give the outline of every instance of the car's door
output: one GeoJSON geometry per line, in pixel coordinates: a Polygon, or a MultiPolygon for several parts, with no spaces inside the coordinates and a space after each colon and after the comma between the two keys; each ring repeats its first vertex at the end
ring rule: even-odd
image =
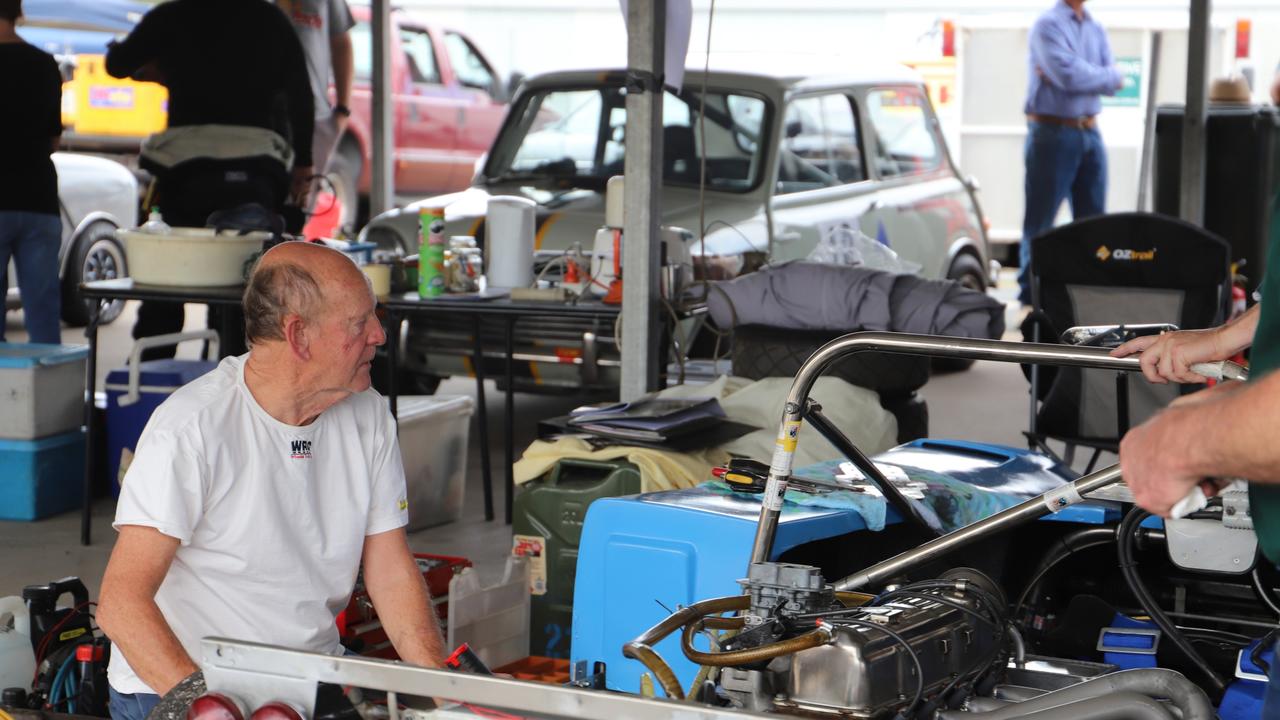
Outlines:
{"type": "Polygon", "coordinates": [[[913,85],[866,87],[859,95],[864,116],[864,145],[877,189],[874,206],[861,218],[862,231],[886,243],[904,259],[922,265],[921,274],[932,278],[946,277],[949,267],[953,246],[969,244],[976,248],[983,246],[978,219],[966,187],[956,175],[946,155],[935,116],[922,88],[913,85]]]}
{"type": "Polygon", "coordinates": [[[776,261],[805,258],[831,262],[850,262],[856,259],[855,240],[860,221],[872,201],[874,185],[868,178],[862,147],[859,118],[853,97],[842,90],[788,98],[784,110],[776,164],[777,168],[771,200],[772,232],[771,258],[776,261]]]}
{"type": "Polygon", "coordinates": [[[426,28],[403,23],[398,29],[403,61],[406,67],[405,79],[395,102],[399,127],[396,150],[396,186],[398,194],[422,195],[446,192],[461,188],[455,181],[456,151],[459,128],[465,118],[466,101],[447,87],[441,70],[440,49],[426,28]]]}
{"type": "Polygon", "coordinates": [[[467,185],[472,177],[475,160],[488,150],[499,129],[507,109],[505,98],[494,96],[500,89],[498,79],[491,65],[471,41],[460,33],[446,30],[443,34],[445,47],[455,79],[454,93],[465,102],[461,108],[455,153],[456,159],[454,185],[467,185]]]}

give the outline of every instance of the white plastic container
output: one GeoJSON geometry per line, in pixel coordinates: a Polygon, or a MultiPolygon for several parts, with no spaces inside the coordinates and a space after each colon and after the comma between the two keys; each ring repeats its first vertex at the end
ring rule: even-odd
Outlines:
{"type": "Polygon", "coordinates": [[[490,199],[487,208],[485,235],[487,239],[485,251],[487,262],[486,270],[487,286],[493,288],[529,287],[534,281],[533,269],[536,222],[536,203],[526,198],[510,196],[498,196],[490,199]]]}
{"type": "Polygon", "coordinates": [[[31,440],[67,432],[80,428],[84,417],[85,366],[87,355],[87,347],[47,344],[0,343],[0,396],[4,410],[0,412],[0,439],[31,440]]]}
{"type": "Polygon", "coordinates": [[[124,243],[130,274],[136,283],[149,285],[195,287],[220,287],[243,285],[248,263],[272,235],[265,232],[251,232],[243,234],[233,231],[217,232],[211,228],[173,228],[166,234],[157,234],[135,230],[118,229],[115,234],[124,243]]]}
{"type": "Polygon", "coordinates": [[[29,618],[27,609],[21,597],[17,596],[0,597],[0,689],[15,687],[23,688],[29,692],[35,669],[34,654],[30,638],[29,618]]]}
{"type": "Polygon", "coordinates": [[[528,565],[525,557],[508,557],[503,577],[497,584],[482,587],[477,574],[472,568],[465,568],[450,581],[447,639],[447,647],[454,649],[465,641],[489,668],[496,668],[529,657],[531,599],[528,583],[528,565]]]}
{"type": "Polygon", "coordinates": [[[398,397],[399,442],[405,471],[409,518],[407,530],[414,531],[455,521],[461,516],[465,495],[467,454],[470,422],[475,400],[469,396],[436,396],[402,396],[398,397]]]}

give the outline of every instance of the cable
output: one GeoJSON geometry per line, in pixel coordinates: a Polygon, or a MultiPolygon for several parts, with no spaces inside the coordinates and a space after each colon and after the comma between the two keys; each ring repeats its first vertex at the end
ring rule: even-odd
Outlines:
{"type": "Polygon", "coordinates": [[[894,631],[872,622],[848,618],[838,618],[831,624],[854,625],[873,629],[884,633],[893,639],[903,647],[914,666],[917,678],[917,687],[912,702],[902,713],[907,716],[911,715],[922,701],[925,687],[922,666],[916,652],[904,638],[894,631]]]}
{"type": "Polygon", "coordinates": [[[1275,602],[1271,592],[1267,590],[1260,577],[1258,566],[1256,564],[1251,573],[1254,589],[1260,600],[1273,612],[1280,616],[1280,606],[1275,602]]]}
{"type": "Polygon", "coordinates": [[[1130,589],[1143,609],[1164,634],[1205,677],[1214,692],[1220,696],[1227,684],[1191,644],[1184,634],[1170,621],[1142,581],[1137,571],[1137,563],[1134,558],[1137,530],[1141,523],[1151,514],[1135,506],[1123,519],[1118,530],[1118,551],[1120,558],[1120,569],[1130,589]]]}
{"type": "Polygon", "coordinates": [[[877,605],[894,597],[911,597],[939,603],[970,615],[986,624],[994,627],[998,625],[999,621],[985,615],[956,601],[937,594],[920,593],[903,590],[894,590],[877,599],[877,605]]]}

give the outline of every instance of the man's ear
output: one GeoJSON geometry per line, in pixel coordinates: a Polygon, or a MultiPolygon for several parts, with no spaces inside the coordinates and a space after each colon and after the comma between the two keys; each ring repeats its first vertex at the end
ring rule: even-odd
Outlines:
{"type": "Polygon", "coordinates": [[[292,353],[301,360],[311,360],[309,345],[309,339],[306,332],[307,326],[303,318],[294,312],[285,316],[283,331],[286,341],[292,353]]]}

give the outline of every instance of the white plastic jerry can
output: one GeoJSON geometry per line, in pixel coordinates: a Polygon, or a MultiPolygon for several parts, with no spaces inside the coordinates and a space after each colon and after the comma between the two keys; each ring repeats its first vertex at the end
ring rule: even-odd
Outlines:
{"type": "Polygon", "coordinates": [[[28,611],[21,597],[17,596],[0,597],[0,689],[19,687],[29,692],[35,669],[35,659],[30,637],[30,627],[28,611]]]}

